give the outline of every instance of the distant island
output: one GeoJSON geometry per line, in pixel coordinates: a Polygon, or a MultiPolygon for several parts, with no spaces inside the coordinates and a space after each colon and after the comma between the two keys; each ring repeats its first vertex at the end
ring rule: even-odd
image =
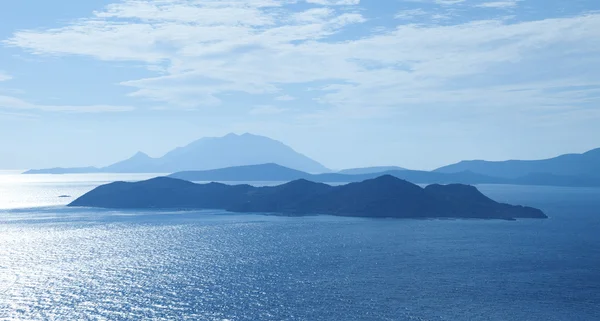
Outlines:
{"type": "Polygon", "coordinates": [[[496,202],[485,196],[472,186],[458,184],[444,185],[431,185],[424,188],[390,175],[385,175],[376,178],[340,186],[333,186],[301,179],[273,187],[255,187],[248,185],[227,185],[219,183],[199,184],[173,178],[161,177],[139,182],[117,182],[100,186],[73,201],[69,206],[74,207],[91,207],[121,209],[221,209],[233,212],[250,213],[271,213],[285,215],[309,215],[322,214],[343,216],[383,218],[466,218],[513,220],[519,218],[548,218],[541,210],[529,207],[508,205],[496,202]]]}
{"type": "Polygon", "coordinates": [[[241,166],[202,171],[187,171],[179,172],[168,175],[168,177],[198,182],[205,181],[218,181],[225,182],[229,181],[244,182],[263,182],[267,181],[278,182],[285,182],[300,179],[304,179],[316,182],[331,183],[342,183],[357,182],[385,175],[390,175],[399,178],[407,180],[413,183],[422,184],[440,183],[441,184],[455,183],[472,184],[497,184],[506,183],[506,180],[467,172],[447,174],[423,171],[404,170],[390,170],[382,172],[371,172],[366,170],[364,174],[350,174],[334,173],[312,174],[278,165],[273,163],[265,164],[241,166]]]}
{"type": "Polygon", "coordinates": [[[319,173],[330,172],[330,170],[316,161],[304,155],[297,152],[290,147],[276,140],[266,137],[247,133],[240,135],[231,133],[222,137],[206,137],[195,141],[183,147],[179,147],[158,158],[153,158],[142,152],[138,152],[130,158],[105,167],[52,168],[28,170],[23,174],[58,174],[81,173],[170,173],[189,170],[204,170],[245,165],[252,165],[268,163],[276,163],[291,168],[311,173],[319,173]]]}
{"type": "Polygon", "coordinates": [[[357,168],[346,169],[336,172],[340,174],[352,175],[369,174],[386,172],[393,171],[400,171],[407,170],[406,168],[395,166],[375,166],[371,167],[357,168]]]}
{"type": "Polygon", "coordinates": [[[531,174],[513,179],[494,177],[468,171],[448,173],[407,170],[392,170],[381,172],[373,172],[365,171],[365,174],[350,174],[334,173],[312,174],[292,169],[275,164],[263,164],[257,165],[239,166],[213,170],[199,171],[188,171],[173,173],[168,177],[198,182],[209,181],[215,181],[226,182],[230,181],[245,182],[285,182],[300,179],[304,179],[316,182],[331,183],[342,183],[357,182],[378,177],[384,175],[389,175],[418,184],[448,184],[452,183],[473,184],[500,184],[523,185],[554,186],[589,187],[600,187],[600,178],[589,177],[585,178],[577,177],[560,176],[549,174],[531,174]]]}
{"type": "Polygon", "coordinates": [[[581,154],[567,154],[548,159],[538,160],[519,160],[497,161],[474,160],[461,162],[436,169],[435,172],[444,173],[455,173],[465,171],[502,178],[515,179],[530,175],[536,176],[540,180],[544,180],[550,178],[555,180],[574,181],[572,180],[588,181],[591,179],[600,179],[600,147],[581,154]]]}
{"type": "Polygon", "coordinates": [[[288,181],[296,179],[305,179],[317,182],[337,183],[356,182],[384,175],[390,175],[419,184],[447,184],[451,183],[474,184],[502,184],[577,187],[600,187],[600,149],[595,149],[582,154],[568,154],[545,160],[516,160],[493,162],[480,160],[472,161],[464,161],[429,171],[411,170],[396,166],[381,166],[346,169],[334,172],[312,159],[295,151],[290,147],[278,141],[262,136],[247,133],[241,135],[231,134],[221,137],[202,138],[183,147],[176,148],[159,158],[153,158],[141,152],[126,160],[104,167],[56,168],[26,171],[25,174],[112,173],[172,173],[170,177],[193,181],[288,181]]]}

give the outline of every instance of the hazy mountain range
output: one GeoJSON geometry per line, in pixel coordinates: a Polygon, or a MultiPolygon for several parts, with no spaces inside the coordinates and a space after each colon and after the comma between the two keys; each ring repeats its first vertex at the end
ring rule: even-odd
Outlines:
{"type": "Polygon", "coordinates": [[[312,174],[292,169],[271,163],[272,164],[252,165],[202,171],[188,171],[173,173],[168,177],[198,182],[205,181],[233,181],[244,182],[269,181],[282,182],[300,179],[304,179],[316,182],[331,183],[340,183],[357,182],[378,177],[382,175],[389,175],[419,184],[425,184],[436,183],[445,184],[449,183],[482,184],[486,183],[493,184],[505,183],[507,180],[468,172],[454,173],[440,173],[424,171],[402,170],[393,170],[381,172],[369,172],[362,174],[324,173],[320,174],[312,174]]]}
{"type": "Polygon", "coordinates": [[[27,174],[53,174],[76,173],[95,173],[99,172],[116,173],[172,173],[177,171],[214,169],[234,166],[275,163],[288,167],[312,173],[321,173],[330,171],[326,167],[314,160],[297,152],[288,146],[278,141],[265,137],[246,133],[242,135],[231,134],[221,137],[210,137],[197,140],[183,147],[179,147],[158,158],[153,158],[142,152],[137,153],[129,159],[101,168],[92,167],[76,168],[57,168],[26,171],[27,174]]]}
{"type": "Polygon", "coordinates": [[[464,171],[470,171],[481,174],[505,178],[516,178],[528,175],[535,174],[553,175],[571,177],[600,177],[600,148],[581,154],[566,154],[553,158],[541,160],[524,160],[490,161],[478,160],[464,161],[439,168],[435,172],[448,173],[454,173],[464,171]]]}
{"type": "Polygon", "coordinates": [[[126,160],[104,167],[58,168],[26,171],[27,174],[99,173],[176,173],[171,176],[196,181],[289,181],[295,179],[309,179],[319,182],[354,182],[386,174],[418,183],[512,184],[529,185],[573,186],[600,186],[600,148],[581,154],[568,154],[549,159],[539,160],[524,160],[490,161],[478,160],[464,161],[439,168],[433,171],[415,171],[395,166],[387,166],[347,169],[335,173],[316,161],[295,151],[291,147],[270,138],[246,133],[242,135],[230,134],[222,137],[202,138],[183,147],[179,147],[158,158],[153,158],[141,152],[126,160]]]}
{"type": "Polygon", "coordinates": [[[325,173],[319,174],[312,174],[288,168],[275,164],[261,164],[202,171],[188,171],[173,173],[168,177],[198,182],[217,181],[226,182],[230,181],[247,182],[281,182],[304,179],[316,182],[331,183],[339,183],[358,182],[384,175],[389,175],[418,184],[449,184],[453,183],[470,184],[501,184],[524,185],[557,186],[590,187],[600,187],[600,178],[595,177],[561,176],[550,174],[530,174],[515,178],[509,178],[495,177],[467,171],[449,173],[407,170],[394,170],[381,172],[360,174],[325,173]]]}
{"type": "Polygon", "coordinates": [[[355,168],[351,169],[347,169],[339,171],[338,173],[342,174],[355,175],[361,174],[380,173],[390,171],[406,170],[407,169],[401,167],[395,166],[374,166],[376,167],[355,168]]]}

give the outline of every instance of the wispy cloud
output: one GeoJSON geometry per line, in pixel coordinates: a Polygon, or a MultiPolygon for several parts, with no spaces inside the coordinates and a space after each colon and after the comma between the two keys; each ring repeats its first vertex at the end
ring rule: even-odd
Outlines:
{"type": "Polygon", "coordinates": [[[61,105],[52,105],[34,104],[12,96],[4,96],[0,95],[0,108],[19,110],[36,110],[50,112],[84,113],[120,112],[130,111],[136,108],[129,106],[94,105],[83,106],[61,105]]]}
{"type": "MultiPolygon", "coordinates": [[[[313,93],[321,109],[329,108],[341,115],[388,113],[393,109],[418,110],[424,106],[428,108],[443,108],[450,105],[468,109],[484,109],[503,108],[514,111],[527,109],[536,104],[564,104],[572,97],[562,93],[547,93],[538,80],[549,77],[565,77],[565,71],[584,64],[573,56],[586,57],[587,68],[600,65],[600,13],[533,21],[512,22],[500,19],[464,22],[454,25],[432,25],[400,24],[392,28],[340,41],[332,41],[331,37],[347,31],[349,27],[367,21],[358,10],[328,5],[358,5],[359,1],[308,1],[317,6],[298,13],[286,7],[286,1],[224,1],[210,0],[199,2],[176,0],[163,1],[127,0],[109,6],[86,19],[77,20],[61,28],[18,31],[4,43],[41,55],[82,55],[110,61],[124,60],[145,62],[152,70],[158,67],[166,72],[153,77],[125,81],[121,84],[132,88],[131,96],[160,102],[172,108],[192,108],[200,106],[221,104],[225,93],[238,92],[254,95],[298,96],[284,90],[289,85],[321,86],[313,93]],[[514,92],[497,89],[509,85],[516,85],[516,79],[524,79],[541,87],[533,91],[514,92]]],[[[600,80],[599,73],[582,73],[577,80],[586,83],[600,80]]],[[[398,13],[398,19],[405,19],[424,12],[415,10],[398,13]]],[[[459,0],[435,0],[440,5],[461,4],[459,0]]]]}
{"type": "Polygon", "coordinates": [[[250,111],[251,116],[252,115],[274,115],[283,113],[289,110],[287,108],[283,108],[270,105],[263,105],[261,106],[257,106],[250,111]]]}
{"type": "Polygon", "coordinates": [[[507,1],[496,1],[486,2],[479,4],[476,5],[476,7],[487,8],[497,8],[501,9],[512,8],[519,6],[518,5],[519,0],[509,0],[507,1]]]}
{"type": "Polygon", "coordinates": [[[435,3],[442,5],[453,5],[463,3],[467,0],[434,0],[435,3]]]}
{"type": "Polygon", "coordinates": [[[413,23],[423,23],[428,21],[433,22],[437,22],[442,20],[446,20],[451,19],[453,15],[451,11],[439,12],[428,12],[422,9],[411,9],[409,10],[403,10],[397,13],[394,17],[396,19],[405,21],[413,23]]]}
{"type": "Polygon", "coordinates": [[[281,95],[283,96],[279,96],[275,98],[275,100],[282,101],[291,101],[296,99],[296,98],[290,95],[281,95]]]}
{"type": "Polygon", "coordinates": [[[397,19],[409,20],[418,17],[423,16],[428,14],[425,10],[421,9],[412,9],[410,10],[403,10],[397,13],[394,17],[397,19]]]}
{"type": "Polygon", "coordinates": [[[8,74],[0,70],[0,81],[6,81],[12,79],[12,78],[13,77],[8,74]]]}
{"type": "Polygon", "coordinates": [[[404,2],[417,3],[431,3],[439,5],[448,6],[459,4],[466,2],[466,0],[400,0],[404,2]]]}
{"type": "Polygon", "coordinates": [[[360,2],[360,0],[306,0],[307,4],[308,3],[331,6],[332,5],[338,6],[349,5],[358,5],[360,2]]]}
{"type": "Polygon", "coordinates": [[[0,118],[23,119],[25,119],[30,120],[39,118],[39,116],[35,114],[27,113],[10,112],[6,111],[1,111],[0,109],[0,118]]]}

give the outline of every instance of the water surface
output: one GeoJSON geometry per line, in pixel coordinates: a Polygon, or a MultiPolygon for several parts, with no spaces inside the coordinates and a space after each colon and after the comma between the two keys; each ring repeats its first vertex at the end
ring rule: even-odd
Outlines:
{"type": "Polygon", "coordinates": [[[63,194],[78,195],[98,184],[103,179],[77,181],[74,176],[62,181],[57,175],[58,182],[29,183],[0,181],[0,191],[6,192],[0,212],[0,320],[50,320],[54,319],[127,320],[151,319],[176,320],[599,320],[600,286],[600,189],[587,189],[510,186],[478,186],[484,193],[497,200],[540,207],[551,217],[547,220],[521,220],[517,221],[364,219],[317,216],[299,218],[232,214],[220,211],[172,212],[144,211],[118,211],[66,208],[54,197],[63,194]],[[19,188],[26,193],[19,201],[24,207],[16,208],[14,200],[19,188]],[[46,206],[49,199],[57,203],[46,206]]]}

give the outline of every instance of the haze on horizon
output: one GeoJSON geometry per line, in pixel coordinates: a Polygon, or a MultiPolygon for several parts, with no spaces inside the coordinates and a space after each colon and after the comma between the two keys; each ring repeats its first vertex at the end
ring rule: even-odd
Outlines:
{"type": "Polygon", "coordinates": [[[108,165],[142,151],[156,157],[202,137],[248,132],[277,139],[332,169],[380,165],[394,165],[415,169],[431,169],[465,159],[538,159],[600,147],[600,3],[596,0],[571,1],[551,0],[248,0],[244,1],[124,0],[55,1],[21,0],[0,3],[0,169],[16,169],[108,165]]]}

